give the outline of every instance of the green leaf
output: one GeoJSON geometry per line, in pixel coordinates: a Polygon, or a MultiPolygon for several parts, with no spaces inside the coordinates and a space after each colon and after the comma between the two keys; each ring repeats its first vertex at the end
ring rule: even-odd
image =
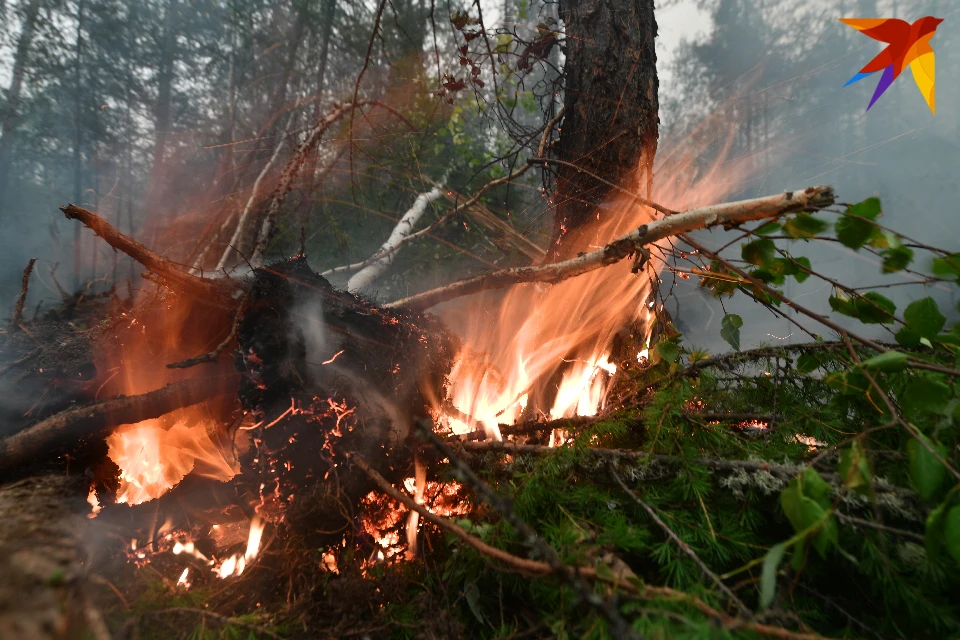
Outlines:
{"type": "Polygon", "coordinates": [[[868,369],[881,371],[891,373],[905,370],[908,360],[908,356],[902,352],[894,351],[887,351],[864,361],[863,365],[868,369]]]}
{"type": "Polygon", "coordinates": [[[946,319],[941,313],[936,302],[930,296],[910,303],[904,312],[904,319],[907,326],[921,336],[930,339],[935,338],[945,325],[946,319]]]}
{"type": "Polygon", "coordinates": [[[774,222],[770,222],[753,231],[756,235],[767,235],[775,233],[779,231],[781,227],[778,223],[774,222]]]}
{"type": "Polygon", "coordinates": [[[952,278],[956,279],[960,274],[960,253],[954,253],[942,258],[937,258],[933,260],[932,270],[935,275],[946,278],[952,278]]]}
{"type": "Polygon", "coordinates": [[[880,214],[880,201],[876,198],[871,198],[860,203],[850,206],[842,217],[837,220],[834,227],[838,240],[847,247],[857,250],[870,240],[875,233],[879,233],[878,228],[871,222],[880,214]]]}
{"type": "Polygon", "coordinates": [[[937,414],[943,412],[953,395],[951,388],[939,379],[931,376],[922,375],[914,378],[908,383],[901,395],[900,402],[904,411],[913,416],[932,413],[937,414]]]}
{"type": "Polygon", "coordinates": [[[784,227],[785,233],[795,239],[807,239],[818,235],[825,231],[829,226],[827,222],[806,213],[801,213],[788,220],[784,227]]]}
{"type": "MultiPolygon", "coordinates": [[[[947,469],[930,451],[926,446],[914,439],[906,443],[910,476],[913,484],[921,498],[928,500],[937,492],[946,476],[947,469]]],[[[947,454],[943,446],[935,443],[921,433],[917,435],[921,439],[943,457],[947,454]]]]}
{"type": "Polygon", "coordinates": [[[873,493],[872,476],[869,465],[869,461],[863,448],[858,441],[854,441],[851,446],[842,453],[837,470],[845,484],[848,488],[872,499],[873,493]]]}
{"type": "Polygon", "coordinates": [[[925,545],[929,558],[934,561],[938,560],[940,550],[943,540],[944,516],[949,502],[945,502],[930,512],[926,519],[925,536],[925,545]]]}
{"type": "Polygon", "coordinates": [[[721,328],[720,335],[735,351],[740,351],[740,329],[743,325],[743,320],[739,315],[733,314],[726,314],[721,321],[721,328]]]}
{"type": "Polygon", "coordinates": [[[825,521],[821,530],[813,540],[813,546],[817,551],[821,558],[825,558],[830,546],[837,546],[839,539],[839,532],[835,516],[830,515],[825,521]]]}
{"type": "Polygon", "coordinates": [[[759,604],[761,609],[767,609],[773,602],[776,593],[777,577],[777,572],[786,550],[786,544],[780,543],[770,548],[765,557],[763,562],[760,586],[761,594],[759,604]]]}
{"type": "Polygon", "coordinates": [[[773,241],[769,239],[763,238],[749,243],[742,246],[742,257],[744,261],[761,267],[774,265],[775,258],[775,245],[773,241]]]}
{"type": "Polygon", "coordinates": [[[905,348],[914,349],[920,346],[921,335],[908,327],[902,327],[895,335],[896,342],[905,348]]]}
{"type": "MultiPolygon", "coordinates": [[[[801,283],[810,277],[810,273],[801,269],[797,269],[797,271],[794,275],[794,277],[798,283],[801,283]]],[[[801,256],[793,259],[809,271],[811,268],[811,263],[809,258],[801,256]]]]}
{"type": "Polygon", "coordinates": [[[794,478],[788,486],[781,492],[780,501],[781,507],[796,532],[800,532],[812,526],[824,518],[826,511],[823,506],[814,499],[805,494],[801,478],[794,478]]]}
{"type": "Polygon", "coordinates": [[[816,470],[811,467],[806,467],[801,475],[803,494],[816,502],[825,509],[830,506],[830,497],[831,487],[820,475],[816,470]]]}
{"type": "Polygon", "coordinates": [[[819,368],[821,364],[817,358],[811,354],[805,353],[798,358],[796,364],[797,371],[802,374],[807,374],[819,368]]]}
{"type": "Polygon", "coordinates": [[[680,354],[680,347],[675,343],[667,341],[662,341],[656,344],[656,350],[662,359],[667,362],[672,362],[676,361],[680,354]]]}
{"type": "Polygon", "coordinates": [[[959,565],[960,563],[960,506],[954,506],[946,515],[944,519],[943,526],[944,541],[948,552],[959,565]]]}
{"type": "Polygon", "coordinates": [[[898,272],[906,268],[912,262],[914,254],[910,248],[901,246],[884,250],[880,253],[885,257],[882,266],[882,271],[886,273],[898,272]]]}
{"type": "Polygon", "coordinates": [[[471,611],[480,624],[486,624],[486,620],[480,602],[480,593],[479,589],[475,583],[472,582],[467,585],[464,591],[464,596],[471,611]]]}
{"type": "Polygon", "coordinates": [[[836,312],[856,318],[865,324],[888,324],[893,322],[893,316],[896,310],[896,306],[892,301],[878,293],[872,291],[858,297],[847,299],[836,296],[830,296],[829,302],[832,309],[836,312]]]}
{"type": "Polygon", "coordinates": [[[850,215],[867,218],[874,221],[882,211],[881,202],[878,197],[870,197],[863,201],[849,206],[846,213],[850,215]]]}

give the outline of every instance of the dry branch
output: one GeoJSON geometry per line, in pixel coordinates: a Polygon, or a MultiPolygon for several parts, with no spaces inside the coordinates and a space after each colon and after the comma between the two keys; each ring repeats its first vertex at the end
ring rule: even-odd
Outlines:
{"type": "Polygon", "coordinates": [[[618,238],[601,248],[565,261],[545,265],[510,268],[464,280],[390,303],[386,307],[404,307],[416,310],[422,310],[452,299],[486,290],[504,288],[524,282],[544,282],[555,283],[615,263],[637,252],[644,246],[669,237],[704,228],[722,225],[734,225],[749,221],[775,217],[792,212],[825,207],[834,203],[835,197],[831,186],[809,187],[802,192],[788,192],[774,196],[709,206],[662,218],[640,227],[618,238]]]}
{"type": "Polygon", "coordinates": [[[197,404],[225,392],[231,379],[222,378],[196,378],[169,384],[159,389],[137,396],[120,396],[92,404],[67,410],[50,417],[0,441],[0,469],[8,469],[25,464],[44,456],[52,456],[57,450],[74,445],[80,440],[102,438],[109,435],[117,425],[130,424],[161,416],[177,409],[197,404]]]}
{"type": "MultiPolygon", "coordinates": [[[[252,185],[251,192],[240,216],[233,234],[216,265],[214,271],[219,271],[225,267],[231,254],[239,249],[243,234],[249,223],[249,219],[256,205],[261,183],[269,173],[276,162],[285,144],[285,139],[292,124],[295,112],[292,112],[287,121],[284,131],[271,156],[260,172],[252,185]]],[[[199,266],[195,263],[194,268],[199,266]]]]}
{"type": "Polygon", "coordinates": [[[37,260],[36,258],[31,258],[23,272],[22,279],[21,292],[17,301],[10,324],[11,328],[15,327],[19,324],[28,292],[29,280],[31,273],[37,260]]]}
{"type": "Polygon", "coordinates": [[[288,192],[292,189],[294,181],[299,174],[307,159],[311,150],[318,144],[327,130],[344,115],[348,113],[352,116],[355,108],[371,105],[385,109],[403,119],[398,113],[391,108],[377,101],[356,99],[351,103],[346,103],[335,108],[311,130],[309,134],[286,165],[280,177],[280,181],[274,191],[268,208],[264,215],[251,256],[251,262],[257,266],[261,265],[276,218],[288,192]]]}
{"type": "Polygon", "coordinates": [[[129,256],[161,278],[173,288],[195,296],[204,298],[211,302],[231,297],[233,286],[229,281],[214,281],[191,275],[181,270],[170,260],[154,252],[130,237],[124,235],[95,213],[72,204],[59,208],[68,219],[78,220],[92,230],[114,248],[129,256]]]}

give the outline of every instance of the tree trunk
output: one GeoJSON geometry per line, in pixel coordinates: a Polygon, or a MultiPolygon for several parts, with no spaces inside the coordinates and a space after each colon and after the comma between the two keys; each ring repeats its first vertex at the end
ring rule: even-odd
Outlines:
{"type": "Polygon", "coordinates": [[[2,213],[4,199],[9,175],[11,160],[10,155],[12,148],[14,132],[17,124],[21,93],[26,67],[27,59],[35,32],[37,19],[40,7],[40,0],[30,0],[25,10],[21,32],[17,45],[12,72],[10,85],[7,92],[7,98],[0,114],[0,213],[2,213]]]}
{"type": "Polygon", "coordinates": [[[658,140],[658,85],[654,40],[657,31],[653,0],[563,0],[559,14],[565,23],[565,109],[558,149],[560,159],[575,164],[584,171],[562,166],[558,171],[556,186],[556,212],[549,261],[563,258],[583,249],[585,225],[597,215],[597,208],[610,194],[611,188],[593,176],[632,191],[649,192],[652,181],[652,167],[658,140]]]}
{"type": "Polygon", "coordinates": [[[151,183],[148,193],[148,201],[152,206],[156,206],[163,172],[168,131],[171,125],[171,107],[172,87],[175,73],[177,24],[178,0],[169,0],[165,15],[162,47],[158,71],[158,96],[154,111],[156,137],[153,151],[151,183]]]}
{"type": "MultiPolygon", "coordinates": [[[[77,7],[77,31],[75,47],[74,82],[74,114],[75,134],[73,150],[74,187],[73,194],[74,202],[82,204],[82,154],[83,132],[82,121],[83,88],[81,80],[84,41],[83,37],[85,0],[80,0],[77,7]]],[[[74,291],[79,290],[81,282],[82,255],[81,250],[82,239],[80,226],[75,224],[73,249],[74,253],[74,291]]]]}
{"type": "MultiPolygon", "coordinates": [[[[322,13],[322,26],[320,34],[320,44],[319,57],[317,65],[317,77],[316,92],[314,101],[313,118],[314,123],[319,122],[322,116],[323,100],[323,92],[325,88],[328,63],[329,48],[337,5],[335,0],[323,0],[322,13]]],[[[298,209],[298,225],[305,240],[307,234],[312,206],[312,195],[317,186],[317,172],[319,148],[312,150],[307,161],[306,175],[307,179],[307,186],[302,200],[298,209]]]]}

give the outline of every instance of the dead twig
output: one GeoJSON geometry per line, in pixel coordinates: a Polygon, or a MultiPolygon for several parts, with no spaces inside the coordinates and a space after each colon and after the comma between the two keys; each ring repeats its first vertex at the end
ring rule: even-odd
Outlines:
{"type": "Polygon", "coordinates": [[[506,288],[516,284],[531,282],[556,283],[613,264],[639,252],[645,246],[667,238],[695,230],[714,226],[735,224],[779,216],[787,213],[828,206],[834,202],[835,196],[832,187],[811,187],[801,192],[788,192],[774,196],[704,207],[652,221],[612,241],[603,247],[568,260],[539,266],[514,267],[463,280],[390,303],[387,308],[403,307],[419,311],[452,299],[492,289],[506,288]]]}
{"type": "Polygon", "coordinates": [[[8,469],[28,463],[45,455],[52,457],[56,450],[76,444],[79,440],[104,439],[117,425],[132,424],[148,419],[159,417],[177,409],[197,404],[215,396],[228,392],[236,378],[232,377],[195,378],[169,384],[159,389],[137,396],[120,396],[103,401],[67,410],[50,417],[0,441],[0,469],[8,469]]]}
{"type": "Polygon", "coordinates": [[[573,169],[579,173],[583,173],[595,180],[622,193],[631,197],[639,204],[652,208],[661,213],[668,216],[677,214],[679,212],[660,205],[629,190],[615,184],[585,169],[577,164],[557,159],[538,157],[526,159],[528,164],[541,164],[545,166],[548,164],[563,166],[573,169]]]}
{"type": "Polygon", "coordinates": [[[611,476],[624,492],[636,503],[643,508],[650,517],[678,547],[684,553],[693,560],[704,573],[709,576],[724,595],[739,608],[741,616],[748,619],[752,617],[752,612],[746,606],[723,582],[720,577],[707,566],[691,547],[678,536],[659,516],[654,509],[647,504],[622,481],[611,461],[609,467],[611,476]]]}
{"type": "Polygon", "coordinates": [[[22,278],[21,291],[15,307],[13,315],[10,324],[11,329],[15,328],[19,325],[27,295],[30,276],[36,262],[38,258],[31,258],[23,272],[22,278]]]}
{"type": "MultiPolygon", "coordinates": [[[[383,259],[399,250],[402,246],[432,232],[436,228],[460,213],[470,209],[477,205],[484,194],[496,187],[511,182],[528,171],[533,165],[523,165],[518,169],[505,176],[490,181],[479,187],[472,197],[440,216],[424,228],[403,237],[388,250],[380,250],[362,262],[345,265],[324,271],[320,275],[327,277],[340,273],[357,271],[383,259]]],[[[546,146],[550,131],[559,121],[563,113],[563,109],[545,125],[544,132],[538,147],[538,155],[541,155],[546,146]]]]}

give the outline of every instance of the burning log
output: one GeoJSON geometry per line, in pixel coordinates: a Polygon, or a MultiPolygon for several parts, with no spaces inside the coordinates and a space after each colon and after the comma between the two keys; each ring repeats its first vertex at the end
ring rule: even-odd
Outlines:
{"type": "Polygon", "coordinates": [[[54,452],[75,446],[79,441],[102,439],[111,433],[117,425],[132,424],[167,414],[177,409],[197,404],[217,395],[225,393],[229,387],[230,378],[198,378],[170,384],[160,389],[137,396],[121,396],[104,401],[67,410],[50,417],[0,441],[0,467],[6,470],[27,464],[43,456],[51,457],[54,452]]]}

